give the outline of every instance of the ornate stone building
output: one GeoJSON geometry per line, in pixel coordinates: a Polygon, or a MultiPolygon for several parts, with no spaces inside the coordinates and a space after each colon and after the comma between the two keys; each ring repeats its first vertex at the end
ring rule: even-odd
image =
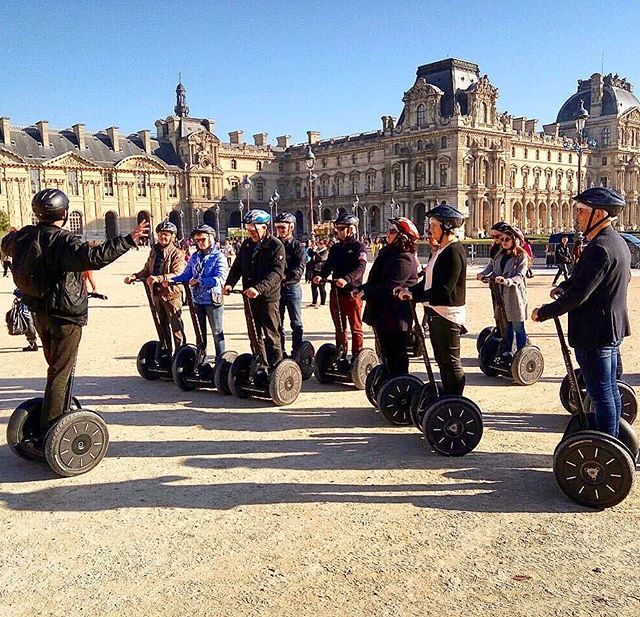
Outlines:
{"type": "Polygon", "coordinates": [[[154,223],[167,216],[186,232],[202,220],[222,230],[240,226],[241,213],[248,205],[269,208],[269,197],[277,187],[280,197],[279,208],[295,213],[300,231],[308,232],[312,215],[314,222],[331,220],[341,210],[357,211],[367,233],[382,232],[386,218],[398,212],[424,225],[425,210],[443,200],[469,212],[465,233],[475,236],[487,230],[496,219],[512,220],[530,233],[572,228],[571,196],[577,191],[577,154],[563,147],[567,138],[575,137],[574,117],[581,100],[590,113],[585,129],[598,144],[583,158],[582,187],[603,183],[623,191],[629,204],[621,224],[634,229],[640,225],[640,105],[626,79],[596,74],[578,82],[578,91],[563,104],[556,121],[538,132],[536,120],[513,116],[497,109],[498,90],[475,64],[453,58],[418,67],[415,83],[404,95],[400,117],[383,116],[380,130],[322,140],[317,131],[308,131],[308,143],[291,145],[289,136],[278,137],[276,146],[269,145],[266,132],[253,135],[253,144],[245,143],[242,131],[232,131],[225,143],[214,133],[215,121],[190,117],[183,84],[177,86],[174,114],[156,122],[156,137],[146,130],[124,137],[115,126],[95,134],[87,134],[81,124],[56,132],[44,120],[26,128],[12,127],[8,118],[0,118],[0,207],[7,211],[14,226],[30,222],[30,198],[41,186],[59,186],[71,196],[71,228],[93,240],[114,234],[120,224],[125,230],[141,217],[153,218],[154,223]],[[307,171],[309,145],[316,158],[313,171],[307,171]],[[248,195],[242,181],[247,175],[252,181],[248,195]]]}

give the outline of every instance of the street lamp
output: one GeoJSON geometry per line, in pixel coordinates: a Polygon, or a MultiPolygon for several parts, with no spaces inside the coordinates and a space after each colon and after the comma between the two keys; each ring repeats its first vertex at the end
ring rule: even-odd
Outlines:
{"type": "Polygon", "coordinates": [[[363,212],[363,235],[367,237],[367,222],[368,224],[367,217],[368,209],[366,205],[362,208],[363,212]]]}
{"type": "Polygon", "coordinates": [[[305,164],[309,173],[308,182],[309,208],[310,225],[309,228],[309,239],[313,234],[313,182],[317,179],[317,175],[314,172],[316,156],[313,152],[310,143],[307,147],[305,157],[305,164]]]}
{"type": "Polygon", "coordinates": [[[216,203],[215,207],[216,223],[216,230],[218,238],[219,241],[220,239],[220,226],[219,219],[220,209],[220,205],[216,203]]]}
{"type": "Polygon", "coordinates": [[[184,239],[184,224],[183,226],[184,212],[181,210],[179,210],[180,226],[179,233],[180,239],[184,239]]]}
{"type": "Polygon", "coordinates": [[[318,223],[321,224],[322,222],[322,208],[323,204],[322,200],[319,199],[318,202],[318,223]]]}
{"type": "Polygon", "coordinates": [[[597,146],[597,142],[589,137],[585,129],[586,122],[589,117],[589,113],[584,106],[583,100],[580,100],[580,107],[574,117],[575,121],[576,133],[575,139],[569,139],[563,136],[563,147],[567,150],[574,151],[578,157],[577,195],[582,192],[582,155],[597,146]]]}
{"type": "Polygon", "coordinates": [[[271,231],[273,234],[273,209],[275,208],[276,217],[278,213],[277,208],[280,197],[279,193],[275,188],[269,200],[269,204],[271,219],[271,231]]]}
{"type": "Polygon", "coordinates": [[[243,214],[244,204],[242,200],[239,201],[239,206],[238,206],[240,213],[240,228],[242,229],[243,214]]]}
{"type": "Polygon", "coordinates": [[[242,185],[245,190],[247,203],[247,210],[251,209],[250,208],[250,191],[252,187],[252,182],[248,175],[245,175],[242,181],[242,185]]]}
{"type": "Polygon", "coordinates": [[[200,216],[202,212],[202,209],[199,207],[196,208],[197,226],[201,225],[200,224],[200,216]]]}
{"type": "Polygon", "coordinates": [[[354,195],[354,199],[352,203],[352,212],[355,216],[359,218],[359,210],[360,206],[359,197],[357,193],[354,195]]]}

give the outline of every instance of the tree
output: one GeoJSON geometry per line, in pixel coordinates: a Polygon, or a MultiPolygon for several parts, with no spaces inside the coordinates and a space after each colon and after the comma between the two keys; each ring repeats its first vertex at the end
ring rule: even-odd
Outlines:
{"type": "Polygon", "coordinates": [[[10,225],[8,214],[4,211],[0,209],[0,233],[7,231],[9,229],[10,225]]]}

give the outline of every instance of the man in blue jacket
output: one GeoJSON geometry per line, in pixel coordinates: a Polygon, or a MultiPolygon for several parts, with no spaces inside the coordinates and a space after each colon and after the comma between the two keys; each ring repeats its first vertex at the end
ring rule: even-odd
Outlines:
{"type": "Polygon", "coordinates": [[[616,380],[619,347],[624,337],[630,334],[627,304],[627,290],[630,277],[630,251],[621,237],[611,225],[626,204],[622,196],[612,189],[599,187],[587,189],[575,197],[577,226],[587,237],[588,243],[570,278],[551,290],[551,296],[556,301],[534,310],[532,316],[533,321],[543,321],[568,313],[568,343],[573,347],[584,378],[587,390],[595,406],[596,429],[617,437],[622,408],[621,399],[616,380]]]}
{"type": "Polygon", "coordinates": [[[204,224],[197,227],[192,231],[191,236],[196,246],[196,250],[191,256],[183,272],[175,276],[168,275],[162,285],[166,287],[170,281],[182,283],[188,282],[192,294],[196,315],[201,329],[206,350],[207,320],[209,321],[213,334],[216,358],[225,352],[225,342],[223,328],[223,315],[224,309],[222,291],[228,268],[227,258],[215,246],[215,230],[208,225],[204,224]]]}

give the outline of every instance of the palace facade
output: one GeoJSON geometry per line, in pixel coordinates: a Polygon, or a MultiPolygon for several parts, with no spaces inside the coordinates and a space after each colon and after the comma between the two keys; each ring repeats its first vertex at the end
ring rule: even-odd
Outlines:
{"type": "Polygon", "coordinates": [[[31,222],[30,203],[32,195],[43,187],[59,187],[71,198],[70,227],[88,239],[101,239],[131,228],[136,220],[149,217],[154,224],[168,216],[184,234],[201,221],[223,231],[240,227],[241,214],[250,206],[294,212],[301,233],[308,233],[311,223],[331,221],[341,210],[358,212],[364,233],[380,233],[385,227],[385,220],[394,214],[409,216],[422,228],[427,209],[444,200],[468,213],[466,235],[480,236],[498,219],[511,220],[530,233],[572,228],[571,196],[578,190],[578,155],[564,145],[575,136],[575,116],[582,103],[589,112],[585,130],[596,145],[582,156],[580,187],[604,184],[619,189],[629,204],[619,224],[628,230],[640,228],[640,104],[628,82],[614,75],[593,74],[590,79],[578,81],[577,91],[562,105],[555,122],[538,130],[537,121],[497,110],[498,90],[475,64],[454,58],[419,66],[414,84],[404,94],[400,117],[382,116],[379,130],[323,140],[317,131],[307,131],[308,143],[291,145],[289,136],[277,137],[275,146],[269,143],[267,133],[257,133],[249,145],[240,130],[231,132],[224,143],[216,134],[214,120],[190,117],[184,85],[178,84],[173,115],[155,122],[156,136],[146,129],[124,137],[115,126],[89,135],[81,123],[64,130],[52,130],[44,120],[27,127],[12,126],[8,117],[0,118],[0,208],[7,212],[12,225],[20,226],[31,222]],[[276,205],[270,199],[276,189],[280,197],[276,205]],[[309,150],[315,155],[311,172],[309,150]]]}

